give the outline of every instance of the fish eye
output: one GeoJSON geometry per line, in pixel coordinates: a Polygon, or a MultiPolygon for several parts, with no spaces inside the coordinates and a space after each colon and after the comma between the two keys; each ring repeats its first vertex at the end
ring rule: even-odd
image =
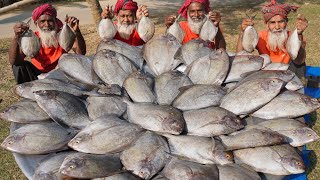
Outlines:
{"type": "Polygon", "coordinates": [[[306,135],[309,137],[311,137],[313,135],[309,133],[309,134],[306,135]]]}
{"type": "Polygon", "coordinates": [[[9,145],[13,144],[13,141],[11,139],[8,143],[9,145]]]}
{"type": "Polygon", "coordinates": [[[78,140],[74,142],[77,144],[79,144],[81,142],[78,140]]]}
{"type": "Polygon", "coordinates": [[[70,169],[74,169],[76,167],[74,165],[70,165],[69,168],[70,169]]]}
{"type": "Polygon", "coordinates": [[[300,165],[299,166],[303,164],[299,162],[296,162],[296,165],[300,165]]]}

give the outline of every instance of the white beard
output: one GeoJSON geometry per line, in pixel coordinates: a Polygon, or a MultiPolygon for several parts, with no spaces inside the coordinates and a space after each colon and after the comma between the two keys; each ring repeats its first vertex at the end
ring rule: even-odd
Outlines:
{"type": "Polygon", "coordinates": [[[52,47],[57,48],[59,44],[58,42],[57,33],[57,28],[56,28],[52,30],[48,30],[42,29],[38,26],[37,25],[37,29],[39,33],[40,39],[42,43],[42,46],[47,47],[47,48],[52,47]]]}
{"type": "Polygon", "coordinates": [[[283,30],[282,29],[280,34],[275,32],[277,32],[277,30],[270,31],[269,29],[268,42],[270,50],[275,51],[279,50],[284,51],[285,51],[285,43],[288,37],[287,30],[287,28],[283,30]]]}
{"type": "Polygon", "coordinates": [[[136,24],[122,24],[118,22],[117,27],[119,34],[121,37],[127,40],[129,39],[133,31],[136,27],[136,24]]]}
{"type": "Polygon", "coordinates": [[[192,32],[197,33],[195,34],[199,34],[203,25],[206,20],[206,17],[205,16],[198,18],[193,18],[193,19],[189,16],[189,12],[188,15],[188,24],[192,32]]]}

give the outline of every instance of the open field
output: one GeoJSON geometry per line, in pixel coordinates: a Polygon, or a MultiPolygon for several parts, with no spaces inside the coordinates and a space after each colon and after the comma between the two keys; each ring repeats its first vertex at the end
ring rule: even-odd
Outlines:
{"type": "MultiPolygon", "coordinates": [[[[290,24],[289,29],[292,30],[294,21],[298,13],[303,14],[309,21],[309,26],[304,34],[307,41],[307,65],[316,66],[320,66],[320,16],[320,4],[318,0],[308,1],[309,2],[296,0],[297,3],[304,2],[304,4],[299,4],[300,8],[297,13],[293,13],[289,16],[290,24]]],[[[234,52],[235,50],[241,19],[245,17],[245,11],[249,14],[254,14],[258,13],[255,19],[255,26],[258,31],[265,28],[260,11],[259,13],[260,6],[251,7],[233,8],[229,7],[219,8],[220,12],[222,12],[222,21],[221,25],[227,42],[227,47],[228,51],[234,52]]],[[[10,45],[11,39],[0,39],[0,111],[19,99],[12,91],[12,88],[15,84],[8,60],[8,52],[10,45]]],[[[16,164],[11,153],[8,152],[0,148],[0,179],[6,180],[17,179],[26,179],[16,164]]],[[[310,154],[311,165],[307,170],[309,180],[316,180],[320,179],[320,141],[308,145],[308,149],[313,150],[310,154]]],[[[99,40],[96,30],[94,25],[86,25],[80,27],[85,38],[87,45],[87,55],[91,55],[95,53],[95,49],[99,40]]],[[[164,33],[165,27],[161,24],[164,16],[163,11],[155,11],[154,15],[152,10],[150,11],[151,17],[157,23],[157,33],[164,33]]],[[[0,124],[0,143],[9,133],[9,123],[1,119],[0,124]]],[[[320,114],[320,110],[312,115],[313,126],[311,127],[320,135],[320,122],[315,123],[320,114]]],[[[170,9],[168,13],[173,13],[175,10],[170,9]]]]}

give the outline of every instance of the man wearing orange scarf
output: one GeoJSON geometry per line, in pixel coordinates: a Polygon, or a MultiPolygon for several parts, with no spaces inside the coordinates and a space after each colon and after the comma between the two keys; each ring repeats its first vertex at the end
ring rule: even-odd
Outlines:
{"type": "Polygon", "coordinates": [[[147,17],[149,16],[149,13],[147,7],[143,5],[139,7],[138,7],[137,3],[131,0],[118,0],[115,6],[113,11],[111,6],[108,5],[101,14],[102,19],[110,18],[108,19],[113,19],[116,14],[117,23],[116,21],[115,25],[118,30],[114,38],[130,45],[137,46],[143,45],[145,42],[140,37],[138,33],[136,28],[137,26],[137,22],[139,22],[143,15],[147,17]]]}
{"type": "MultiPolygon", "coordinates": [[[[291,32],[287,30],[288,20],[287,15],[292,11],[297,11],[298,7],[285,4],[278,4],[275,0],[271,0],[271,2],[262,8],[263,17],[266,25],[267,29],[259,32],[259,39],[257,47],[259,54],[268,54],[270,57],[272,62],[277,63],[281,63],[290,64],[290,69],[296,73],[305,67],[306,52],[305,51],[306,42],[302,35],[304,31],[308,25],[308,21],[303,17],[299,15],[295,23],[295,27],[298,32],[299,38],[302,42],[298,55],[296,59],[291,59],[286,49],[285,45],[291,32]]],[[[239,37],[237,48],[238,53],[243,49],[241,41],[243,33],[247,26],[254,25],[253,20],[249,19],[244,19],[241,25],[241,31],[239,37]]],[[[301,71],[299,76],[304,75],[301,71]]]]}
{"type": "MultiPolygon", "coordinates": [[[[210,4],[209,0],[186,0],[178,12],[180,14],[185,18],[188,20],[186,21],[180,22],[180,25],[185,34],[182,44],[184,44],[190,41],[190,40],[199,38],[199,35],[201,28],[205,21],[205,15],[209,13],[209,17],[214,23],[214,25],[218,27],[218,31],[214,41],[215,42],[211,43],[212,48],[216,49],[221,48],[226,49],[226,43],[220,28],[219,24],[221,20],[220,12],[216,12],[210,11],[210,4]]],[[[165,18],[165,26],[166,24],[167,28],[171,26],[175,21],[176,17],[175,15],[171,15],[165,18]]]]}
{"type": "MultiPolygon", "coordinates": [[[[25,60],[26,55],[24,55],[19,46],[18,41],[25,31],[29,29],[29,27],[22,23],[18,23],[13,27],[15,35],[11,44],[9,51],[9,60],[12,66],[15,79],[18,84],[29,81],[36,80],[38,75],[42,73],[46,73],[50,71],[55,68],[61,55],[67,52],[62,49],[58,42],[58,38],[57,34],[61,29],[62,23],[57,17],[57,11],[51,4],[45,4],[38,7],[34,10],[32,14],[32,18],[37,28],[35,34],[39,37],[42,44],[38,53],[31,59],[31,63],[25,60]]],[[[76,36],[76,38],[72,48],[75,53],[84,55],[86,52],[86,47],[85,42],[79,28],[79,19],[70,16],[65,19],[65,22],[69,24],[76,36]]]]}

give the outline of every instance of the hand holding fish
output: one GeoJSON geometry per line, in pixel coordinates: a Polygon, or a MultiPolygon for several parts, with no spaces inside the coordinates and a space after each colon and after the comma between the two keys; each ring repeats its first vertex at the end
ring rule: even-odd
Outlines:
{"type": "Polygon", "coordinates": [[[241,32],[242,32],[249,26],[253,26],[254,24],[254,23],[253,19],[249,18],[243,20],[240,28],[241,32]]]}
{"type": "Polygon", "coordinates": [[[177,15],[170,15],[166,17],[165,18],[165,24],[167,28],[171,26],[175,21],[177,17],[175,16],[177,15]]]}
{"type": "Polygon", "coordinates": [[[210,11],[209,13],[209,17],[216,27],[219,27],[219,24],[221,20],[221,16],[220,12],[216,11],[210,11]]]}
{"type": "Polygon", "coordinates": [[[149,16],[149,13],[147,7],[144,5],[140,6],[139,5],[138,11],[137,9],[136,15],[138,22],[142,17],[143,14],[146,18],[147,17],[149,16]]]}
{"type": "Polygon", "coordinates": [[[299,35],[301,35],[308,26],[308,21],[304,16],[299,14],[295,23],[295,26],[297,30],[299,35]]]}
{"type": "Polygon", "coordinates": [[[15,24],[13,28],[15,35],[15,37],[19,38],[20,37],[21,37],[24,32],[29,29],[29,27],[26,23],[20,22],[19,22],[15,24]]]}
{"type": "Polygon", "coordinates": [[[79,19],[75,18],[77,17],[69,16],[67,15],[65,20],[66,24],[67,22],[68,24],[73,31],[75,32],[79,31],[79,19]]]}
{"type": "Polygon", "coordinates": [[[114,13],[112,9],[112,6],[107,5],[101,14],[101,18],[103,19],[110,18],[108,19],[113,19],[114,17],[114,13]]]}

